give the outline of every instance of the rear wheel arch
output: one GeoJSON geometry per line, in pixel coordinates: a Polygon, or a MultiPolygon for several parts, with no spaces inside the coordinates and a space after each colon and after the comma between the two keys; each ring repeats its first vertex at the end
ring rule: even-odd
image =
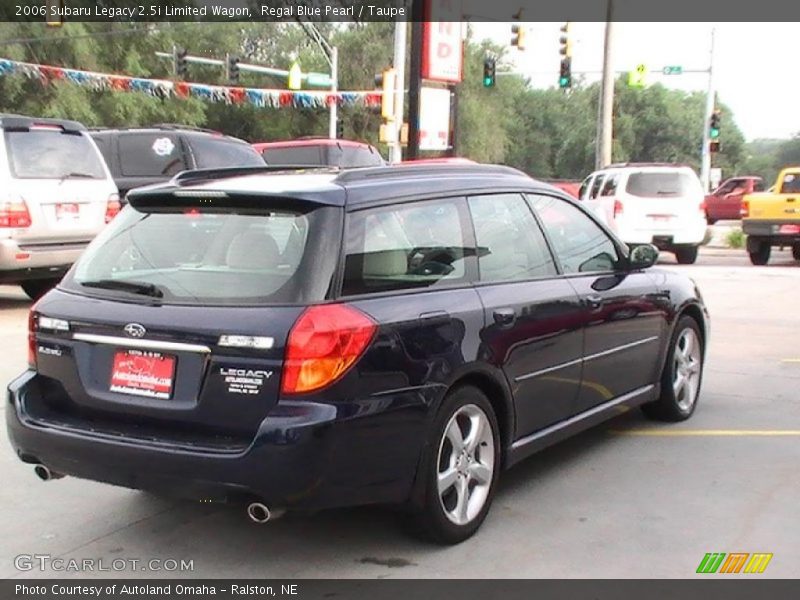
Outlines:
{"type": "Polygon", "coordinates": [[[680,311],[676,318],[676,325],[683,316],[688,316],[695,320],[700,330],[701,336],[701,341],[703,345],[704,353],[707,346],[706,342],[707,340],[706,319],[701,308],[695,304],[689,304],[680,311]]]}

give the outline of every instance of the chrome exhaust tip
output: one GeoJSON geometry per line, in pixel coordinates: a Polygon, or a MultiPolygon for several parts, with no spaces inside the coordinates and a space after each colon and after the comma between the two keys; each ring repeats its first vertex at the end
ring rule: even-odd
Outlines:
{"type": "Polygon", "coordinates": [[[45,465],[39,464],[34,467],[34,471],[37,476],[43,481],[48,481],[63,478],[64,476],[63,474],[52,471],[45,465]]]}
{"type": "Polygon", "coordinates": [[[263,524],[280,517],[285,511],[278,509],[271,510],[264,504],[260,502],[252,502],[247,507],[247,515],[252,521],[259,524],[263,524]]]}

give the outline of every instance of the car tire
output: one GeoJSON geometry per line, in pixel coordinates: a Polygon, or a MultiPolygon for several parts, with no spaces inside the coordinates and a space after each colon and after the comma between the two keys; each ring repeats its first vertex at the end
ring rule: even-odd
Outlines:
{"type": "Polygon", "coordinates": [[[501,465],[500,438],[497,420],[489,400],[481,390],[472,386],[462,386],[449,391],[434,421],[429,440],[420,463],[418,477],[424,484],[422,503],[412,514],[413,524],[417,534],[431,541],[445,545],[457,544],[471,537],[481,525],[489,511],[496,487],[501,465]]]}
{"type": "Polygon", "coordinates": [[[672,336],[661,379],[661,390],[659,399],[641,406],[645,415],[656,420],[674,422],[686,420],[691,416],[696,408],[702,381],[704,358],[703,336],[696,320],[688,316],[684,316],[679,319],[672,336]]]}
{"type": "Polygon", "coordinates": [[[674,253],[679,264],[693,264],[696,262],[698,254],[698,246],[687,246],[685,247],[675,248],[674,253]]]}
{"type": "Polygon", "coordinates": [[[57,279],[35,279],[21,282],[20,285],[27,296],[32,300],[37,300],[55,286],[61,280],[57,279]]]}
{"type": "Polygon", "coordinates": [[[714,225],[717,221],[718,220],[709,216],[707,212],[706,216],[706,220],[708,225],[714,225]]]}
{"type": "Polygon", "coordinates": [[[749,255],[751,263],[754,265],[762,266],[767,264],[769,260],[771,252],[771,248],[770,244],[761,241],[755,248],[749,250],[749,255]]]}
{"type": "Polygon", "coordinates": [[[794,259],[800,261],[800,244],[797,244],[792,247],[792,255],[794,259]]]}

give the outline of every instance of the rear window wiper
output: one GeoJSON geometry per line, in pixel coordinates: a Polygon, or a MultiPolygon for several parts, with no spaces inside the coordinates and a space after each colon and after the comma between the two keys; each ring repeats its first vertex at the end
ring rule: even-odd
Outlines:
{"type": "Polygon", "coordinates": [[[162,290],[154,284],[142,282],[138,282],[127,280],[101,279],[79,282],[81,286],[124,291],[135,294],[144,295],[157,298],[161,298],[165,295],[162,290]]]}

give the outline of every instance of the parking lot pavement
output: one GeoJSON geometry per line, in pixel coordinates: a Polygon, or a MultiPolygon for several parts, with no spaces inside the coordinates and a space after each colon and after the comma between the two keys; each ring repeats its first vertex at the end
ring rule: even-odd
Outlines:
{"type": "MultiPolygon", "coordinates": [[[[268,525],[252,525],[241,510],[229,507],[169,501],[138,492],[68,478],[43,484],[9,450],[4,430],[0,437],[2,532],[0,536],[0,577],[77,575],[73,573],[20,573],[14,566],[15,555],[38,554],[81,559],[134,559],[167,558],[193,560],[194,572],[103,572],[102,576],[303,577],[481,577],[691,577],[706,552],[766,552],[775,554],[763,577],[797,577],[800,538],[797,534],[797,500],[800,495],[800,411],[797,392],[800,376],[798,289],[800,285],[800,265],[781,256],[768,267],[750,267],[744,253],[703,251],[698,266],[662,265],[688,273],[699,283],[710,309],[712,330],[706,373],[697,413],[689,422],[673,425],[653,424],[634,411],[539,454],[504,475],[490,517],[476,537],[456,547],[442,548],[422,543],[406,534],[400,514],[374,508],[328,511],[312,516],[289,516],[268,525]]],[[[16,288],[0,287],[0,380],[7,381],[24,368],[27,302],[16,288]]]]}

